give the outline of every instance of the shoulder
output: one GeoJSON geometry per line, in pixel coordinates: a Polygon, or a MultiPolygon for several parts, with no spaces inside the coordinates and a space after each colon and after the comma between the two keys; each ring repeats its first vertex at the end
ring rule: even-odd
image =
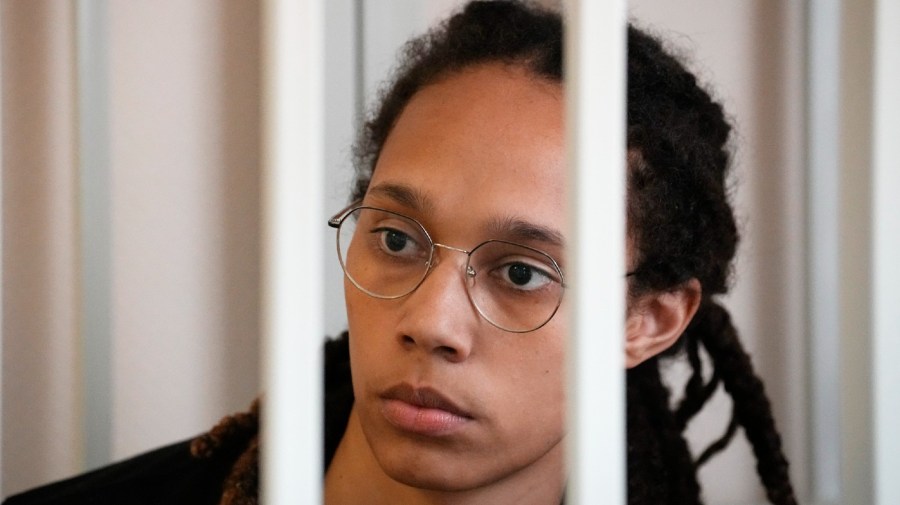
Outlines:
{"type": "Polygon", "coordinates": [[[10,497],[3,505],[91,505],[114,504],[148,505],[217,504],[221,495],[221,486],[228,466],[214,461],[194,459],[190,452],[190,440],[168,446],[68,479],[47,485],[10,497]]]}
{"type": "Polygon", "coordinates": [[[324,386],[326,395],[334,391],[350,387],[351,381],[351,377],[349,343],[349,334],[345,332],[335,338],[326,339],[324,346],[324,386]]]}
{"type": "Polygon", "coordinates": [[[325,344],[324,369],[325,376],[324,412],[324,461],[327,468],[344,434],[354,401],[351,376],[348,335],[346,332],[335,339],[327,340],[325,344]]]}

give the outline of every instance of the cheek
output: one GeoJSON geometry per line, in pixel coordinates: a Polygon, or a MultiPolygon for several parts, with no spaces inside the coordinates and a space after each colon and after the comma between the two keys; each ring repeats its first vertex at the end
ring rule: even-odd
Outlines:
{"type": "MultiPolygon", "coordinates": [[[[351,338],[355,333],[368,335],[386,331],[391,312],[387,304],[364,293],[357,288],[345,278],[344,284],[345,304],[351,338]]],[[[372,340],[367,338],[364,340],[372,340]]]]}
{"type": "Polygon", "coordinates": [[[389,331],[394,325],[390,320],[390,312],[383,307],[379,307],[378,301],[355,288],[351,283],[345,281],[345,302],[347,311],[350,351],[354,389],[366,383],[368,378],[378,374],[379,364],[391,362],[382,358],[387,350],[386,346],[389,342],[389,331]]]}
{"type": "Polygon", "coordinates": [[[352,335],[354,327],[362,328],[361,320],[365,319],[366,300],[361,299],[367,296],[359,291],[356,287],[345,278],[344,286],[345,300],[345,306],[349,325],[352,335]]]}
{"type": "MultiPolygon", "coordinates": [[[[551,324],[547,335],[541,338],[541,345],[536,348],[531,358],[533,369],[531,389],[542,397],[533,400],[545,403],[548,409],[547,415],[558,421],[560,425],[564,424],[566,401],[566,331],[563,314],[557,314],[554,320],[556,324],[551,324]]],[[[559,429],[565,429],[561,425],[559,429]]]]}
{"type": "Polygon", "coordinates": [[[498,437],[490,447],[491,458],[499,468],[513,469],[526,467],[553,454],[561,454],[561,444],[566,432],[565,358],[563,350],[557,345],[535,346],[525,352],[521,347],[532,345],[527,334],[519,336],[525,338],[518,346],[518,355],[510,353],[506,356],[510,359],[506,366],[492,374],[496,388],[490,395],[495,401],[492,409],[495,414],[493,433],[498,437]]]}
{"type": "MultiPolygon", "coordinates": [[[[564,430],[566,399],[565,383],[566,373],[562,334],[542,338],[539,346],[533,339],[530,343],[528,334],[523,334],[524,339],[517,347],[519,356],[511,359],[506,369],[494,376],[505,383],[501,394],[503,407],[500,412],[513,431],[520,432],[520,436],[543,434],[543,438],[561,436],[564,430]]],[[[516,356],[511,353],[508,357],[516,356]]]]}

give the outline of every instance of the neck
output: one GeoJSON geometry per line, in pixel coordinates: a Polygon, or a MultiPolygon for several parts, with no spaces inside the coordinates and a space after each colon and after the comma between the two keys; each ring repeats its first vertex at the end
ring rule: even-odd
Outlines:
{"type": "Polygon", "coordinates": [[[494,504],[559,505],[564,489],[563,454],[562,442],[540,460],[494,482],[472,489],[448,491],[416,488],[397,481],[390,477],[379,464],[366,440],[355,407],[350,416],[345,434],[326,473],[325,480],[325,505],[352,505],[363,503],[374,505],[464,505],[490,503],[494,504]]]}

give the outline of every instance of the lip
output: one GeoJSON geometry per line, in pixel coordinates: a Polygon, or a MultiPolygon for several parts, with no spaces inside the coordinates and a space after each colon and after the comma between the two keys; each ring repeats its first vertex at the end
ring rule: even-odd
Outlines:
{"type": "Polygon", "coordinates": [[[458,406],[440,392],[429,387],[414,387],[406,383],[402,383],[387,389],[381,396],[383,401],[381,411],[388,422],[398,429],[420,435],[429,436],[444,436],[449,435],[461,429],[473,419],[470,413],[458,406]]]}

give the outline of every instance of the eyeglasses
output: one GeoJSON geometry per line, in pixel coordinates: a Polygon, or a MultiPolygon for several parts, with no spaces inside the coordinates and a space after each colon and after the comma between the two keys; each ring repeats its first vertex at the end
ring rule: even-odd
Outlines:
{"type": "Polygon", "coordinates": [[[422,284],[431,268],[436,266],[436,248],[467,254],[464,272],[466,293],[479,314],[494,326],[509,332],[524,333],[539,329],[552,319],[560,306],[565,288],[564,276],[557,262],[550,255],[531,247],[502,240],[487,240],[469,251],[434,242],[423,226],[416,220],[395,212],[357,204],[340,212],[329,220],[328,225],[337,229],[337,251],[345,275],[356,288],[373,297],[381,299],[398,299],[411,293],[422,284]]]}

